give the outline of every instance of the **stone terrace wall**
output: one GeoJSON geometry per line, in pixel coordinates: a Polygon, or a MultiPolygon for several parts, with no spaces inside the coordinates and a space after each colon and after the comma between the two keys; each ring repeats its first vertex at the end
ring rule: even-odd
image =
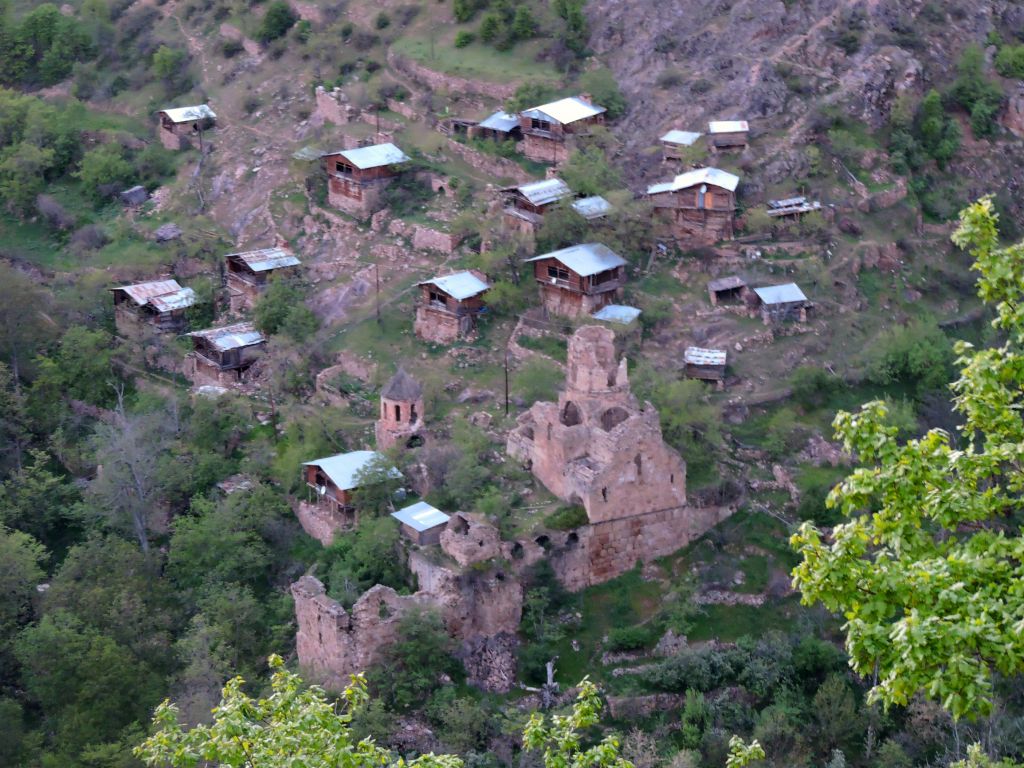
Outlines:
{"type": "Polygon", "coordinates": [[[299,502],[295,512],[298,520],[304,531],[325,546],[329,546],[337,532],[347,527],[348,522],[317,505],[304,502],[299,502]]]}
{"type": "Polygon", "coordinates": [[[493,176],[512,179],[517,184],[527,183],[534,180],[531,175],[516,163],[505,158],[491,156],[478,151],[471,147],[453,140],[449,140],[447,151],[457,155],[476,169],[493,176]]]}
{"type": "Polygon", "coordinates": [[[474,80],[441,73],[423,66],[408,58],[389,50],[386,60],[390,66],[422,84],[435,90],[444,90],[450,93],[468,93],[501,99],[511,98],[515,91],[515,84],[500,84],[474,80]]]}

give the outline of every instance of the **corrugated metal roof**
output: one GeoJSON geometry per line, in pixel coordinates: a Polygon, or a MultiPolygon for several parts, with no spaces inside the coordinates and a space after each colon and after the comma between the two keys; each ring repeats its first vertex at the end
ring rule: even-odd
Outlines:
{"type": "Polygon", "coordinates": [[[420,501],[395,512],[390,515],[401,523],[409,526],[418,532],[422,532],[447,523],[450,516],[425,502],[420,501]]]}
{"type": "Polygon", "coordinates": [[[702,184],[712,184],[726,189],[730,191],[735,191],[740,181],[739,177],[720,169],[705,167],[677,175],[671,182],[666,182],[648,186],[647,194],[656,194],[668,191],[676,191],[696,186],[702,184]]]}
{"type": "Polygon", "coordinates": [[[807,203],[807,198],[803,196],[796,197],[778,200],[769,200],[767,203],[768,208],[785,208],[802,205],[807,203]]]}
{"type": "Polygon", "coordinates": [[[405,162],[411,159],[393,143],[386,143],[326,154],[331,155],[340,155],[350,162],[353,166],[362,170],[405,162]]]}
{"type": "Polygon", "coordinates": [[[314,161],[319,159],[324,154],[322,150],[314,146],[307,146],[295,151],[292,155],[293,159],[308,161],[314,161]]]}
{"type": "Polygon", "coordinates": [[[489,289],[489,285],[470,271],[464,271],[445,276],[437,277],[418,283],[418,285],[430,284],[435,286],[459,301],[475,296],[489,289]]]}
{"type": "Polygon", "coordinates": [[[197,299],[195,292],[192,288],[185,287],[176,292],[152,297],[149,303],[159,312],[165,312],[178,310],[187,308],[195,304],[197,299]]]}
{"type": "Polygon", "coordinates": [[[690,146],[696,142],[702,135],[701,133],[674,129],[669,131],[660,137],[660,141],[679,145],[690,146]]]}
{"type": "Polygon", "coordinates": [[[110,290],[115,291],[123,291],[139,306],[145,306],[153,297],[178,293],[182,290],[182,286],[174,279],[165,280],[153,281],[132,285],[118,286],[110,290]]]}
{"type": "Polygon", "coordinates": [[[730,121],[710,121],[708,125],[708,133],[713,134],[726,133],[745,132],[749,130],[748,122],[740,120],[734,120],[730,121]]]}
{"type": "Polygon", "coordinates": [[[519,123],[517,115],[501,111],[497,111],[479,123],[479,127],[506,133],[517,127],[519,123]]]}
{"type": "Polygon", "coordinates": [[[526,110],[522,114],[528,117],[542,119],[561,124],[567,124],[604,113],[606,109],[590,103],[578,97],[567,97],[562,99],[526,110]]]}
{"type": "Polygon", "coordinates": [[[755,288],[754,291],[764,304],[777,304],[803,301],[807,301],[807,298],[797,284],[793,283],[755,288]]]}
{"type": "Polygon", "coordinates": [[[626,260],[601,243],[589,243],[577,245],[540,255],[526,260],[527,263],[543,259],[554,258],[574,272],[584,277],[594,275],[627,264],[626,260]]]}
{"type": "Polygon", "coordinates": [[[703,366],[708,365],[726,365],[727,353],[725,350],[708,349],[690,346],[686,348],[684,355],[684,363],[703,366]]]}
{"type": "Polygon", "coordinates": [[[226,351],[260,344],[266,341],[262,333],[256,329],[251,322],[244,322],[218,328],[212,328],[194,332],[187,335],[203,338],[220,351],[226,351]]]}
{"type": "Polygon", "coordinates": [[[532,205],[542,205],[550,203],[572,194],[571,190],[565,182],[557,178],[552,178],[521,185],[514,188],[528,200],[532,205]]]}
{"type": "Polygon", "coordinates": [[[278,247],[228,254],[225,258],[236,258],[242,261],[254,272],[258,272],[287,267],[300,265],[301,261],[288,250],[278,247]]]}
{"type": "MultiPolygon", "coordinates": [[[[379,452],[367,450],[359,450],[304,462],[303,466],[315,466],[320,468],[324,473],[339,490],[350,490],[357,487],[356,482],[356,475],[371,462],[383,457],[379,452]]],[[[401,473],[393,466],[389,471],[390,477],[401,478],[401,473]]]]}
{"type": "Polygon", "coordinates": [[[625,305],[618,305],[612,304],[604,307],[600,310],[592,315],[594,319],[626,325],[630,324],[640,316],[641,309],[625,305]]]}
{"type": "Polygon", "coordinates": [[[194,121],[202,119],[216,119],[216,115],[209,106],[205,104],[192,106],[175,108],[171,108],[159,110],[164,114],[174,123],[181,123],[194,121]]]}
{"type": "Polygon", "coordinates": [[[708,283],[708,289],[711,291],[717,291],[730,290],[743,287],[747,284],[745,280],[738,276],[732,275],[713,280],[708,283]]]}
{"type": "Polygon", "coordinates": [[[583,217],[589,219],[595,219],[606,215],[611,211],[612,206],[606,199],[601,196],[591,196],[575,201],[572,205],[573,209],[583,217]]]}

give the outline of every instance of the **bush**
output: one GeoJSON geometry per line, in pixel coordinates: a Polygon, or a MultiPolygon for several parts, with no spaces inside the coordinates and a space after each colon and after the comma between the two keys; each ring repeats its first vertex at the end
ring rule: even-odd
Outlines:
{"type": "Polygon", "coordinates": [[[489,43],[494,41],[503,33],[503,23],[501,17],[495,13],[488,13],[483,19],[479,31],[479,36],[482,42],[489,43]]]}
{"type": "Polygon", "coordinates": [[[240,40],[228,39],[223,41],[221,48],[222,55],[226,58],[230,59],[242,52],[245,48],[240,40]]]}
{"type": "Polygon", "coordinates": [[[594,99],[594,103],[606,108],[608,119],[614,119],[622,115],[626,109],[626,101],[611,70],[605,67],[587,71],[580,79],[580,86],[594,99]]]}
{"type": "Polygon", "coordinates": [[[471,44],[475,41],[475,35],[473,32],[466,30],[460,30],[456,35],[454,41],[454,47],[459,49],[464,48],[471,44]]]}
{"type": "Polygon", "coordinates": [[[657,88],[668,89],[677,87],[683,84],[685,78],[683,73],[678,69],[669,67],[663,70],[659,73],[656,79],[657,88]]]}
{"type": "Polygon", "coordinates": [[[655,633],[651,626],[645,626],[623,627],[614,629],[609,632],[606,646],[611,652],[631,651],[643,649],[653,642],[655,633]]]}
{"type": "Polygon", "coordinates": [[[390,16],[386,12],[382,11],[375,17],[375,29],[382,30],[390,26],[391,22],[390,16]]]}
{"type": "Polygon", "coordinates": [[[1016,45],[1014,46],[1005,46],[1001,48],[995,58],[995,67],[998,73],[1009,78],[1024,79],[1024,45],[1016,45]]]}
{"type": "Polygon", "coordinates": [[[549,528],[556,530],[571,530],[582,526],[588,524],[588,518],[585,509],[581,506],[575,505],[560,508],[548,516],[545,520],[545,525],[549,528]]]}
{"type": "Polygon", "coordinates": [[[1000,87],[984,75],[984,53],[978,45],[969,45],[963,52],[957,66],[958,74],[949,93],[950,98],[970,114],[972,130],[978,137],[993,134],[997,126],[995,118],[1003,102],[1003,93],[1000,87]]]}
{"type": "Polygon", "coordinates": [[[790,378],[794,399],[802,406],[806,408],[814,408],[822,406],[829,396],[845,387],[843,380],[819,367],[811,366],[804,366],[795,370],[790,378]]]}
{"type": "Polygon", "coordinates": [[[870,381],[884,385],[900,382],[914,385],[919,396],[929,391],[942,388],[948,380],[953,357],[950,341],[934,322],[919,320],[908,325],[893,328],[883,333],[873,346],[868,356],[867,374],[870,381]]]}
{"type": "Polygon", "coordinates": [[[265,43],[275,40],[284,36],[298,20],[298,16],[293,12],[289,4],[283,0],[275,0],[267,8],[258,32],[258,39],[265,43]]]}

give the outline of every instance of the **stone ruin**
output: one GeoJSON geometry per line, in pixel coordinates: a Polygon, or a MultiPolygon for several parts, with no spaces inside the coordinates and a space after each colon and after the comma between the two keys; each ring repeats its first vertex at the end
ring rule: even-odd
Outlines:
{"type": "MultiPolygon", "coordinates": [[[[457,654],[463,662],[470,683],[490,692],[507,692],[515,683],[517,632],[522,614],[523,590],[518,578],[500,567],[475,568],[464,571],[441,564],[417,550],[411,550],[407,564],[418,579],[419,589],[414,595],[398,595],[392,588],[378,585],[366,591],[349,610],[327,595],[324,584],[308,573],[292,585],[298,629],[296,644],[300,666],[312,677],[332,689],[344,688],[350,674],[363,671],[381,659],[383,650],[397,639],[402,615],[416,608],[438,609],[448,633],[460,643],[457,654]]],[[[463,566],[482,563],[502,555],[512,544],[502,545],[496,528],[461,515],[454,515],[455,529],[442,534],[441,551],[463,566]]]]}
{"type": "Polygon", "coordinates": [[[677,452],[663,442],[658,413],[649,402],[640,406],[630,389],[625,358],[617,360],[613,331],[601,326],[584,326],[569,339],[567,384],[557,403],[539,402],[521,417],[508,439],[508,453],[529,465],[534,475],[554,494],[570,504],[582,504],[591,523],[600,523],[686,505],[686,464],[677,452]]]}
{"type": "Polygon", "coordinates": [[[375,437],[378,450],[386,450],[396,445],[406,446],[415,438],[420,437],[424,426],[422,419],[424,404],[422,386],[400,366],[398,372],[382,387],[380,398],[380,414],[375,426],[375,437]]]}

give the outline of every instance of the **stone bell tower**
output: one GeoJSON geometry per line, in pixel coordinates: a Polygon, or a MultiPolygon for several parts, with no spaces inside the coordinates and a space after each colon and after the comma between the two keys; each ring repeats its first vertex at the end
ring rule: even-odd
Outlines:
{"type": "Polygon", "coordinates": [[[421,385],[401,367],[385,385],[381,391],[380,413],[375,428],[377,450],[385,450],[395,445],[407,445],[410,440],[419,435],[423,428],[423,395],[421,385]]]}

